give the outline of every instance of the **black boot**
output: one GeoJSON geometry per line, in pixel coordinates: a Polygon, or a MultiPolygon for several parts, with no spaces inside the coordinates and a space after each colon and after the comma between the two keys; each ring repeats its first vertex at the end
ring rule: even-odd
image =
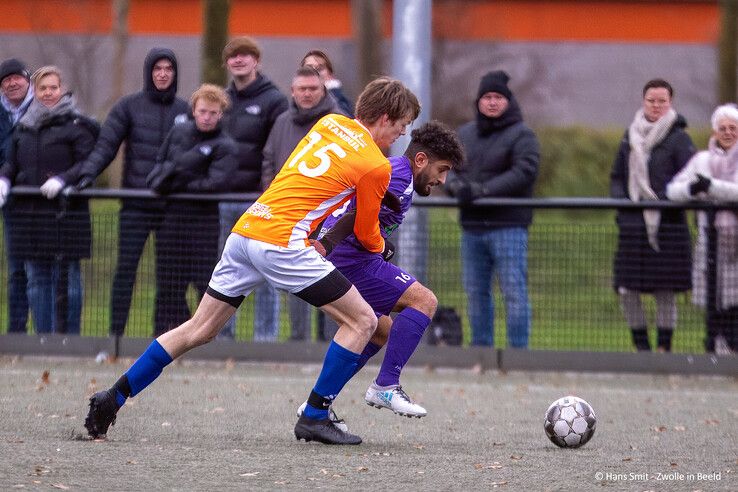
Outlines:
{"type": "Polygon", "coordinates": [[[639,328],[631,328],[633,341],[637,351],[650,351],[651,349],[648,337],[647,327],[643,327],[639,328]]]}
{"type": "Polygon", "coordinates": [[[665,328],[657,328],[657,344],[659,351],[666,352],[671,352],[672,339],[673,333],[673,329],[665,328]]]}

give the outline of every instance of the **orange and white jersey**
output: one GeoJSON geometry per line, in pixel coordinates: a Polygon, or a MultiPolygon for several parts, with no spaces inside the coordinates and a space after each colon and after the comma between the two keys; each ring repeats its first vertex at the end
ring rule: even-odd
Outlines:
{"type": "Polygon", "coordinates": [[[367,129],[357,121],[338,114],[329,114],[320,119],[298,144],[269,187],[241,217],[231,231],[240,235],[279,246],[302,247],[308,245],[307,238],[323,219],[356,194],[357,210],[354,233],[365,248],[373,252],[381,252],[385,245],[379,229],[378,216],[382,199],[389,185],[391,170],[389,161],[375,143],[367,129]]]}

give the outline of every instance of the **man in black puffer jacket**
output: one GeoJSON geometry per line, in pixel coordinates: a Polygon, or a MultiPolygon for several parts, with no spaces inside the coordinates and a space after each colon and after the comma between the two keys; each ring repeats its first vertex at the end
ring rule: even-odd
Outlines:
{"type": "MultiPolygon", "coordinates": [[[[231,107],[224,119],[223,127],[236,142],[238,149],[238,168],[231,180],[234,192],[245,193],[258,193],[262,192],[263,149],[276,118],[288,108],[288,100],[268,78],[258,71],[261,54],[260,48],[254,40],[245,36],[232,39],[223,49],[222,60],[233,79],[227,90],[231,100],[231,107]]],[[[256,289],[254,321],[254,339],[258,341],[275,341],[277,336],[279,311],[279,297],[276,291],[268,282],[256,289]]],[[[220,202],[220,245],[221,249],[236,222],[251,204],[250,202],[220,202]]],[[[235,315],[224,327],[220,335],[229,338],[235,338],[235,315]]]]}
{"type": "Polygon", "coordinates": [[[527,289],[527,269],[528,227],[532,220],[532,209],[521,207],[483,208],[471,203],[474,199],[488,197],[508,197],[531,198],[538,171],[539,161],[539,146],[535,133],[524,123],[518,103],[507,85],[509,78],[502,70],[487,73],[481,80],[476,101],[477,119],[464,125],[457,132],[465,149],[467,160],[463,167],[449,175],[446,185],[447,191],[459,199],[461,210],[463,274],[468,300],[468,311],[472,332],[472,345],[494,345],[494,309],[492,291],[493,276],[497,275],[506,305],[508,345],[517,348],[527,348],[531,318],[531,311],[527,289]]]}
{"type": "MultiPolygon", "coordinates": [[[[123,97],[111,110],[101,130],[96,146],[83,166],[79,187],[86,187],[113,161],[122,143],[126,142],[122,182],[123,188],[147,188],[146,179],[155,164],[158,151],[172,127],[187,120],[188,104],[177,96],[177,60],[173,51],[165,48],[153,48],[148,53],[143,66],[144,86],[142,91],[123,97]]],[[[126,325],[138,263],[146,241],[152,231],[156,235],[161,223],[164,204],[145,200],[123,200],[119,221],[118,263],[113,283],[110,334],[122,335],[126,325]]]]}
{"type": "MultiPolygon", "coordinates": [[[[221,129],[220,121],[230,101],[223,88],[210,84],[204,84],[190,97],[194,121],[173,127],[159,152],[157,163],[148,180],[149,186],[159,193],[216,193],[230,191],[231,181],[237,165],[237,151],[235,142],[221,129]]],[[[163,223],[159,232],[159,258],[157,264],[157,277],[159,281],[159,303],[156,315],[155,332],[157,336],[177,326],[190,318],[186,294],[190,282],[202,295],[206,289],[213,269],[218,259],[218,203],[204,201],[190,202],[178,200],[166,202],[163,223]]]]}

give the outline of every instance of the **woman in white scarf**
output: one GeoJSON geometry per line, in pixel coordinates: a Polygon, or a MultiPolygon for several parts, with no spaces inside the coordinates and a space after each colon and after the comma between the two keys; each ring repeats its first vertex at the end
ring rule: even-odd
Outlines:
{"type": "MultiPolygon", "coordinates": [[[[635,209],[629,210],[618,210],[617,222],[619,227],[618,246],[614,263],[614,287],[619,296],[624,315],[631,330],[635,347],[640,351],[650,350],[646,318],[641,302],[641,293],[653,294],[656,301],[657,344],[660,351],[670,351],[673,332],[677,319],[675,293],[689,290],[691,286],[691,243],[684,212],[680,210],[635,209]]],[[[671,108],[673,90],[669,83],[661,79],[648,81],[643,90],[643,103],[625,134],[613,167],[611,178],[611,197],[641,202],[666,199],[665,186],[681,169],[696,151],[691,140],[684,130],[687,122],[671,108]]]]}
{"type": "MultiPolygon", "coordinates": [[[[668,199],[679,201],[701,200],[719,202],[738,202],[738,114],[738,107],[732,103],[717,107],[711,118],[713,134],[708,143],[708,149],[695,155],[686,166],[667,186],[668,199]]],[[[733,210],[717,211],[715,223],[718,235],[717,254],[716,303],[707,326],[706,351],[723,354],[738,350],[738,249],[738,217],[733,210]]],[[[698,212],[699,232],[694,254],[692,302],[700,306],[707,306],[707,234],[708,220],[706,212],[698,212]]]]}

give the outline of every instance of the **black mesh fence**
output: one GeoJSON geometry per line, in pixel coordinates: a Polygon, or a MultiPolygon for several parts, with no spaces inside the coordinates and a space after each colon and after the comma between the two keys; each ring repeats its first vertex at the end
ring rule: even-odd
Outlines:
{"type": "MultiPolygon", "coordinates": [[[[458,314],[465,345],[485,333],[473,335],[468,309],[470,301],[485,304],[474,315],[478,325],[494,330],[494,345],[501,348],[515,346],[521,330],[511,325],[525,325],[526,307],[514,294],[503,294],[500,283],[512,284],[507,291],[520,292],[519,280],[505,268],[505,254],[524,257],[527,238],[527,292],[530,308],[528,348],[546,350],[633,351],[633,343],[620,296],[614,287],[614,271],[630,282],[648,273],[655,284],[643,288],[649,291],[675,291],[675,309],[657,305],[654,295],[640,296],[653,348],[657,345],[655,327],[666,318],[675,324],[673,347],[674,352],[701,353],[705,351],[706,320],[705,299],[712,299],[711,328],[730,334],[736,330],[730,308],[734,280],[738,288],[738,275],[725,267],[735,256],[712,263],[706,260],[707,246],[693,259],[693,248],[699,232],[690,212],[688,226],[676,226],[663,219],[656,237],[659,249],[672,251],[670,263],[658,267],[649,253],[649,239],[616,224],[614,207],[623,204],[610,200],[525,202],[535,208],[533,224],[523,236],[504,236],[497,230],[480,232],[470,239],[461,229],[454,201],[430,198],[417,201],[424,212],[400,228],[398,261],[434,292],[444,313],[458,314]],[[495,251],[492,261],[481,253],[471,258],[465,241],[477,242],[495,251]],[[691,288],[693,262],[706,273],[694,292],[691,288]],[[717,264],[713,289],[707,288],[709,264],[717,264]],[[491,304],[483,292],[470,293],[469,289],[483,289],[484,278],[491,287],[491,304]]],[[[195,308],[219,257],[218,202],[177,200],[166,204],[144,199],[134,206],[115,198],[90,198],[89,208],[75,209],[67,203],[58,211],[4,213],[0,280],[0,332],[21,331],[30,334],[52,331],[102,337],[114,334],[130,337],[151,337],[184,322],[195,308]],[[18,262],[25,268],[25,280],[17,275],[18,262]]],[[[274,329],[262,326],[253,295],[242,304],[235,322],[235,340],[254,340],[254,332],[269,333],[274,329]]],[[[274,341],[286,341],[292,336],[290,310],[285,293],[279,293],[271,304],[278,313],[274,341]]],[[[315,308],[310,314],[311,338],[318,338],[321,325],[315,308]]],[[[732,252],[731,236],[723,234],[723,251],[732,252]]],[[[663,214],[683,214],[668,203],[663,214]]],[[[708,239],[707,228],[701,240],[708,239]]]]}

